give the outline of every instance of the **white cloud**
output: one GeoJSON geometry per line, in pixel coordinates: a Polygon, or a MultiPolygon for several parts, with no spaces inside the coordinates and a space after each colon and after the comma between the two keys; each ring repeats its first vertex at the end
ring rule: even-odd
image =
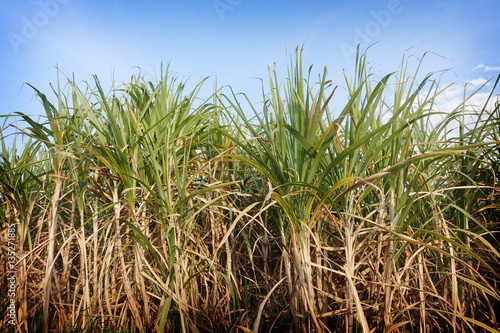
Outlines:
{"type": "Polygon", "coordinates": [[[481,68],[485,67],[485,66],[482,62],[481,64],[476,66],[473,68],[471,69],[474,71],[481,68]]]}
{"type": "Polygon", "coordinates": [[[488,81],[484,78],[480,77],[481,78],[476,78],[468,81],[468,83],[478,88],[487,82],[488,81]]]}
{"type": "MultiPolygon", "coordinates": [[[[468,86],[464,92],[464,86],[459,84],[455,84],[444,91],[443,94],[436,99],[437,107],[442,111],[449,113],[458,108],[462,107],[465,96],[470,97],[465,103],[467,109],[473,108],[478,109],[483,107],[486,103],[491,91],[487,87],[488,85],[471,96],[470,95],[488,81],[482,78],[477,78],[469,81],[469,83],[475,87],[468,86]]],[[[494,103],[493,100],[490,100],[487,108],[493,107],[494,103]]]]}
{"type": "MultiPolygon", "coordinates": [[[[486,110],[493,110],[496,101],[498,101],[498,95],[494,95],[488,102],[491,92],[491,83],[486,83],[489,81],[481,77],[468,80],[466,85],[456,83],[451,85],[436,97],[433,112],[441,112],[444,114],[435,114],[431,116],[431,123],[435,126],[443,120],[447,115],[457,111],[461,112],[463,106],[469,115],[466,115],[463,119],[468,128],[472,128],[478,120],[477,115],[469,114],[481,111],[486,104],[486,110]],[[467,99],[464,106],[464,98],[468,98],[467,99]]],[[[454,137],[458,137],[458,132],[459,122],[453,121],[446,127],[450,132],[448,138],[454,137]]],[[[422,93],[422,97],[426,96],[427,91],[422,93]]],[[[445,87],[448,85],[444,84],[440,87],[445,87]]]]}
{"type": "Polygon", "coordinates": [[[500,66],[495,66],[493,67],[487,66],[483,63],[480,63],[482,64],[476,66],[471,69],[474,71],[483,68],[484,68],[484,71],[498,71],[500,70],[500,66]]]}

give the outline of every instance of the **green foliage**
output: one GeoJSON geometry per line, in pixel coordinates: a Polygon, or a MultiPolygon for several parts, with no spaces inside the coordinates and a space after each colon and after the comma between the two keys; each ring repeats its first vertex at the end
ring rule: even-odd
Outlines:
{"type": "Polygon", "coordinates": [[[205,332],[222,331],[364,331],[405,330],[409,331],[454,330],[499,331],[496,317],[499,301],[498,198],[500,110],[498,101],[493,105],[498,78],[485,105],[479,108],[466,104],[477,89],[439,123],[437,99],[445,92],[429,73],[420,79],[420,59],[410,75],[411,60],[403,60],[399,70],[379,78],[370,73],[366,55],[358,53],[352,78],[344,77],[348,98],[338,111],[331,106],[339,87],[328,79],[326,68],[316,77],[312,66],[305,70],[301,49],[297,48],[283,82],[276,69],[269,69],[269,84],[263,87],[263,109],[257,111],[255,102],[229,88],[218,89],[207,99],[198,98],[205,79],[190,89],[165,69],[156,83],[134,75],[130,82],[106,92],[96,76],[93,84],[81,85],[70,79],[54,88],[55,102],[32,86],[45,112],[45,123],[19,113],[26,125],[15,137],[30,137],[24,145],[7,147],[3,134],[0,167],[0,213],[3,242],[9,224],[17,225],[18,322],[22,330],[205,332]],[[451,139],[455,127],[460,135],[451,139]]]}

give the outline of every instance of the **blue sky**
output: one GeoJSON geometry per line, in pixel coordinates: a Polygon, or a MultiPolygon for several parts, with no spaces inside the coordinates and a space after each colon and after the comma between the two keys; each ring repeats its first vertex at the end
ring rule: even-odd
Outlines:
{"type": "MultiPolygon", "coordinates": [[[[255,78],[267,79],[267,67],[275,63],[281,76],[285,77],[289,56],[298,44],[307,50],[306,63],[314,65],[318,73],[326,65],[330,76],[338,85],[343,83],[343,69],[352,70],[354,66],[353,50],[359,42],[363,48],[373,44],[368,53],[374,68],[382,74],[396,70],[406,50],[406,54],[420,56],[428,50],[444,57],[429,55],[425,62],[424,72],[451,69],[442,79],[447,83],[456,82],[458,88],[450,94],[462,94],[461,86],[467,82],[480,83],[500,74],[500,19],[500,2],[496,0],[456,1],[417,1],[405,0],[371,1],[261,1],[239,0],[132,1],[56,0],[1,0],[0,5],[0,80],[1,116],[18,111],[33,115],[42,113],[41,104],[33,98],[32,89],[23,84],[27,82],[50,95],[49,83],[57,80],[56,64],[68,76],[74,75],[77,82],[92,81],[92,74],[96,74],[109,89],[112,75],[117,82],[127,81],[141,68],[144,75],[152,78],[159,73],[161,64],[170,63],[170,71],[194,83],[207,76],[211,77],[202,94],[208,95],[216,78],[219,85],[231,85],[235,91],[247,93],[253,101],[259,102],[260,81],[255,78]]],[[[457,96],[450,96],[451,101],[457,96]]]]}

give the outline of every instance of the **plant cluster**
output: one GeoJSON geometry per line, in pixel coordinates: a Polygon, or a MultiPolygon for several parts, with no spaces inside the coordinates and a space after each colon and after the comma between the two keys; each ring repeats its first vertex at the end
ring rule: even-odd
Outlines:
{"type": "Polygon", "coordinates": [[[44,123],[18,113],[27,125],[16,135],[30,138],[19,150],[3,137],[0,163],[1,313],[7,312],[6,244],[8,225],[17,225],[17,327],[11,327],[5,320],[0,323],[1,330],[60,332],[122,331],[131,332],[371,332],[498,331],[500,260],[498,231],[499,223],[500,104],[492,100],[498,78],[484,107],[469,106],[469,95],[453,112],[441,113],[435,101],[444,91],[430,73],[418,82],[420,61],[414,74],[408,74],[408,60],[396,71],[379,79],[369,72],[366,55],[358,55],[353,78],[346,78],[347,101],[339,110],[331,110],[337,87],[327,79],[327,71],[314,78],[312,67],[305,69],[299,48],[290,63],[288,78],[281,82],[275,69],[269,69],[269,86],[260,109],[243,94],[234,94],[230,88],[215,89],[213,95],[202,101],[198,96],[204,80],[191,89],[166,70],[155,83],[133,75],[131,82],[105,92],[98,79],[82,88],[73,79],[54,87],[55,102],[32,86],[46,113],[44,123]]]}

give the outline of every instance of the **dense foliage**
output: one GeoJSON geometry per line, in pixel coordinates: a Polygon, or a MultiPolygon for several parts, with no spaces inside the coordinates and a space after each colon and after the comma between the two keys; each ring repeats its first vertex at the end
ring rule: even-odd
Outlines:
{"type": "Polygon", "coordinates": [[[262,107],[225,87],[203,101],[198,97],[203,80],[188,92],[185,84],[166,71],[158,82],[148,82],[139,76],[121,87],[105,92],[97,79],[83,88],[71,80],[54,87],[55,100],[32,87],[42,104],[46,119],[41,122],[20,113],[7,118],[21,117],[27,125],[16,135],[31,138],[21,146],[7,145],[3,135],[0,165],[1,294],[2,332],[14,328],[7,322],[8,226],[16,227],[16,321],[19,331],[51,331],[268,332],[473,331],[498,332],[500,259],[498,234],[499,222],[500,104],[493,99],[498,78],[485,105],[471,106],[467,98],[451,112],[441,113],[435,100],[444,93],[431,74],[418,81],[419,73],[409,74],[406,60],[397,71],[380,78],[369,73],[365,55],[358,56],[353,78],[344,80],[348,98],[340,110],[330,108],[337,88],[325,72],[313,78],[313,69],[304,70],[301,51],[297,50],[285,81],[271,68],[262,107]]]}

